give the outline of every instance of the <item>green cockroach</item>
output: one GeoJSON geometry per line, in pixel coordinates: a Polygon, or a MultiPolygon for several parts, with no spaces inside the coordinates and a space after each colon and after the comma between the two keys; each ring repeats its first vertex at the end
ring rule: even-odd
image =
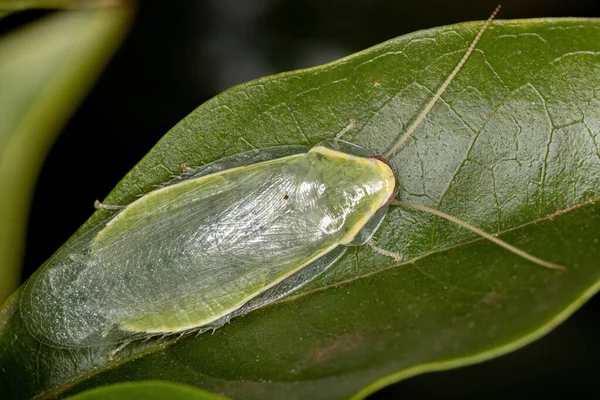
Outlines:
{"type": "Polygon", "coordinates": [[[484,24],[457,66],[404,135],[381,157],[372,156],[368,151],[338,138],[352,128],[352,123],[336,137],[310,148],[299,146],[275,147],[238,154],[189,171],[162,187],[147,194],[125,207],[96,204],[100,208],[120,210],[106,225],[84,237],[85,247],[69,246],[52,258],[25,286],[21,300],[21,312],[31,332],[37,339],[57,347],[84,347],[122,343],[142,337],[218,327],[234,316],[242,314],[287,295],[313,279],[338,260],[349,246],[370,245],[374,251],[400,259],[400,254],[377,247],[371,240],[392,204],[429,212],[452,221],[538,264],[551,268],[563,268],[534,257],[474,227],[436,210],[412,203],[396,201],[397,184],[393,171],[387,161],[397,153],[431,109],[470,55],[479,39],[496,14],[497,9],[484,24]]]}

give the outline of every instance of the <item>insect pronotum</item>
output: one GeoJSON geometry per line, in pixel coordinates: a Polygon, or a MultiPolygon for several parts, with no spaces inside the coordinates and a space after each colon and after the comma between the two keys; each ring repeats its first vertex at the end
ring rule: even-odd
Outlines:
{"type": "Polygon", "coordinates": [[[142,337],[218,327],[230,318],[271,302],[294,291],[320,274],[339,259],[347,247],[368,244],[374,251],[401,260],[399,253],[377,247],[372,240],[391,204],[428,212],[456,223],[539,265],[557,270],[563,267],[534,257],[458,219],[421,205],[396,200],[397,185],[394,173],[386,160],[394,157],[410,137],[465,63],[481,36],[496,14],[497,8],[477,34],[461,60],[414,122],[381,158],[374,156],[364,149],[338,138],[355,127],[353,122],[335,138],[309,148],[302,146],[275,147],[238,154],[186,172],[177,179],[124,207],[96,204],[99,209],[120,210],[105,224],[59,252],[26,284],[21,300],[22,314],[32,334],[41,341],[60,347],[82,347],[122,343],[142,337]]]}

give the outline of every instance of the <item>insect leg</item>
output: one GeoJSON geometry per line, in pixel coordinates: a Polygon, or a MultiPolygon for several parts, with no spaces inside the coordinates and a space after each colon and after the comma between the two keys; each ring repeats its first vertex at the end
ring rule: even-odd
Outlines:
{"type": "Polygon", "coordinates": [[[352,119],[347,126],[340,131],[335,137],[335,139],[339,139],[345,134],[351,131],[354,131],[358,126],[358,121],[354,119],[352,119]]]}
{"type": "Polygon", "coordinates": [[[126,208],[126,206],[116,205],[112,205],[104,204],[97,200],[94,202],[94,206],[96,209],[111,210],[116,211],[121,210],[126,208]]]}
{"type": "Polygon", "coordinates": [[[118,347],[111,351],[106,354],[106,359],[109,361],[113,361],[118,353],[119,353],[126,347],[134,341],[131,340],[127,340],[119,345],[118,347]]]}
{"type": "Polygon", "coordinates": [[[180,165],[180,173],[183,174],[190,172],[193,168],[186,162],[185,162],[181,164],[180,165]]]}
{"type": "Polygon", "coordinates": [[[513,253],[534,263],[550,269],[565,270],[564,266],[559,265],[545,261],[511,245],[488,233],[459,219],[444,213],[438,210],[410,202],[400,201],[395,201],[391,204],[394,205],[426,212],[445,219],[473,232],[482,237],[500,246],[513,253]]]}
{"type": "Polygon", "coordinates": [[[377,244],[374,239],[370,239],[367,243],[372,250],[377,253],[386,256],[390,257],[394,259],[394,261],[398,262],[402,261],[403,257],[404,256],[400,253],[386,250],[377,246],[377,244]]]}

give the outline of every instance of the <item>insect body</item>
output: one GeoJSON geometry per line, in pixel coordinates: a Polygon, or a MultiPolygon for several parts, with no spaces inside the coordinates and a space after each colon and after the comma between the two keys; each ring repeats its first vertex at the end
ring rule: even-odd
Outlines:
{"type": "MultiPolygon", "coordinates": [[[[478,229],[435,210],[410,203],[393,201],[396,194],[396,179],[388,164],[355,145],[333,138],[310,149],[300,147],[272,148],[237,155],[189,172],[176,181],[144,196],[123,209],[73,253],[50,260],[26,285],[22,295],[21,310],[30,330],[39,340],[62,347],[92,346],[123,342],[134,338],[218,326],[230,317],[260,306],[288,294],[321,273],[342,255],[346,246],[367,244],[382,221],[388,206],[394,204],[430,212],[459,224],[536,263],[552,268],[560,267],[531,256],[478,229]]],[[[393,157],[414,131],[466,60],[494,13],[477,36],[461,61],[406,133],[385,154],[386,159],[393,157]]],[[[373,250],[385,254],[395,254],[378,248],[371,243],[373,250]]]]}
{"type": "MultiPolygon", "coordinates": [[[[29,313],[36,315],[43,313],[56,315],[36,334],[42,334],[46,340],[65,346],[84,346],[121,340],[134,333],[154,334],[182,331],[211,324],[239,309],[249,301],[342,245],[363,244],[371,238],[373,219],[379,224],[389,203],[395,196],[395,179],[391,168],[381,160],[353,155],[326,147],[326,143],[314,147],[307,152],[196,177],[192,175],[179,182],[154,191],[132,203],[112,219],[93,239],[86,254],[68,264],[49,269],[35,278],[26,288],[29,313]]],[[[334,140],[329,142],[329,147],[343,146],[347,150],[361,151],[357,146],[334,140]]],[[[316,265],[318,273],[329,265],[316,265]]]]}

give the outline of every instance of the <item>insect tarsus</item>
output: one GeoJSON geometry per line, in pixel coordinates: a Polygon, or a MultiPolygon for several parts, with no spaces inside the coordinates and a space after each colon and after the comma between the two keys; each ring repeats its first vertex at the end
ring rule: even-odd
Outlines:
{"type": "Polygon", "coordinates": [[[98,209],[108,210],[117,211],[127,208],[125,206],[117,205],[110,205],[101,203],[99,200],[95,200],[94,205],[95,208],[98,209]]]}
{"type": "Polygon", "coordinates": [[[377,246],[377,243],[373,240],[375,239],[370,239],[367,243],[372,250],[377,253],[386,256],[390,257],[394,259],[394,261],[398,262],[402,261],[403,257],[402,253],[386,250],[381,248],[377,246]]]}

